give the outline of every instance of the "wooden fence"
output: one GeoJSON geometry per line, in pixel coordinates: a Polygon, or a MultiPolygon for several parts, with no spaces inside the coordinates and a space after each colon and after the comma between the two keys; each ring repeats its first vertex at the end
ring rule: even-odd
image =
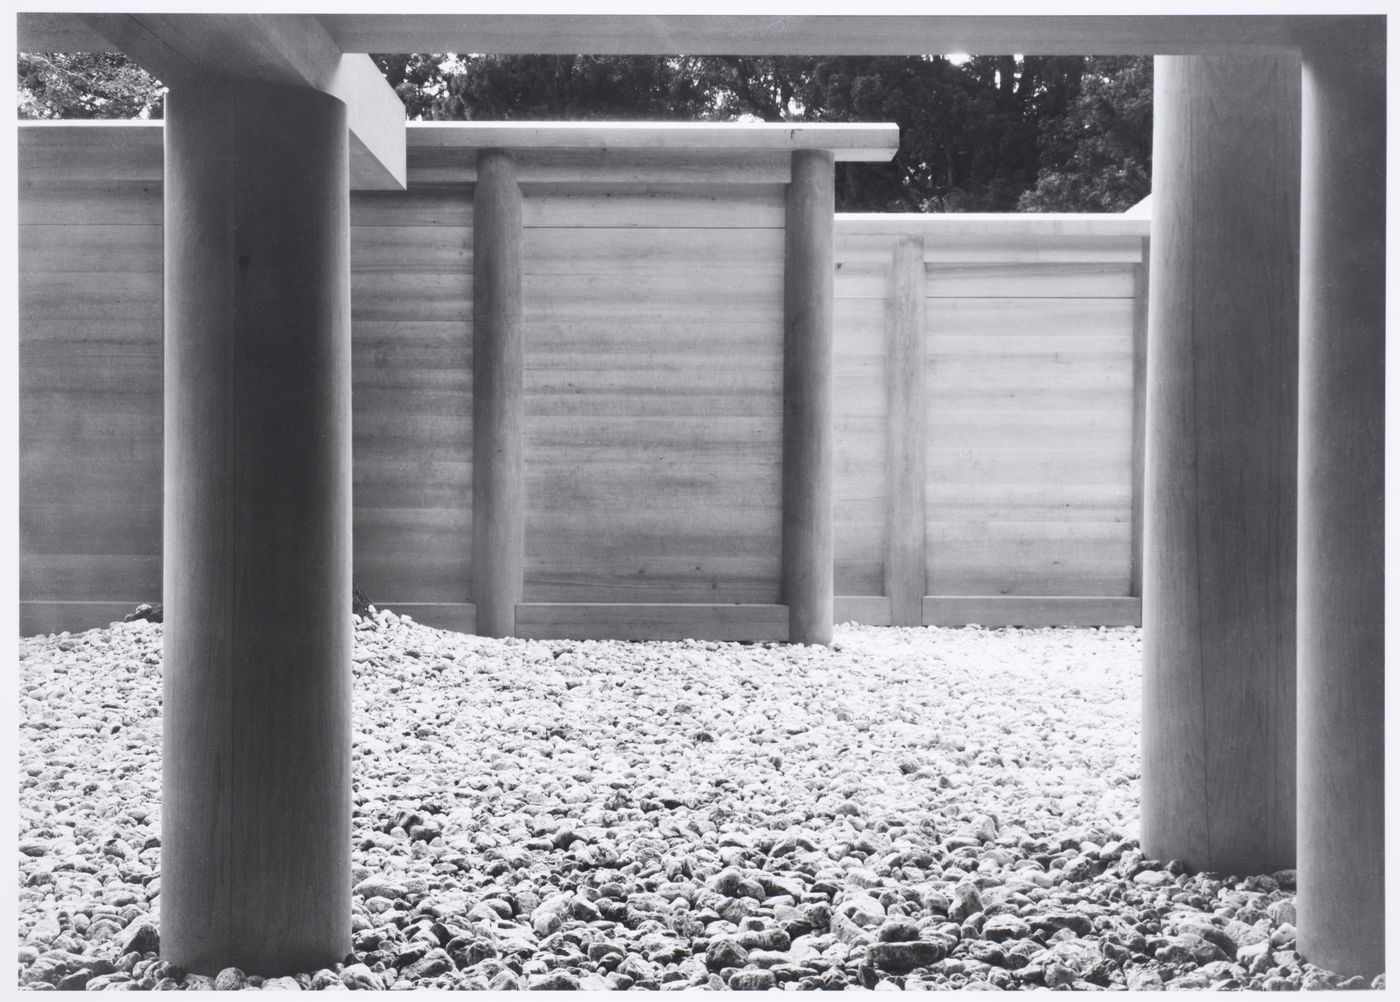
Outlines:
{"type": "MultiPolygon", "coordinates": [[[[785,153],[670,157],[661,151],[645,155],[589,154],[588,179],[547,152],[521,159],[524,333],[524,576],[516,626],[523,635],[714,635],[781,640],[787,615],[780,603],[785,153]]],[[[1136,623],[1138,430],[1146,221],[1107,217],[836,217],[835,329],[836,473],[834,492],[836,618],[878,623],[1136,623]]],[[[20,128],[21,631],[27,633],[98,626],[160,596],[162,436],[162,200],[160,126],[20,128]]],[[[472,630],[473,163],[429,129],[410,129],[408,192],[351,195],[355,580],[372,600],[437,625],[472,630]]]]}
{"type": "Polygon", "coordinates": [[[837,462],[835,519],[837,618],[880,624],[1095,625],[1138,623],[1140,614],[1141,432],[1148,220],[1116,216],[840,215],[836,224],[836,300],[837,462]]]}

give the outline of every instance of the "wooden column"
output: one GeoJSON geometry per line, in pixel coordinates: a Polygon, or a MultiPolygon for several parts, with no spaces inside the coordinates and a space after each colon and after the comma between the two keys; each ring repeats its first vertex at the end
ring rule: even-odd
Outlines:
{"type": "Polygon", "coordinates": [[[1297,325],[1297,244],[1299,64],[1296,57],[1233,54],[1219,57],[1158,57],[1155,70],[1153,195],[1145,482],[1143,765],[1141,839],[1146,854],[1181,860],[1193,868],[1244,874],[1292,866],[1295,846],[1295,605],[1297,325]]]}
{"type": "Polygon", "coordinates": [[[473,407],[473,511],[472,596],[476,609],[476,630],[479,635],[498,637],[515,635],[515,611],[523,592],[524,507],[523,502],[523,368],[521,195],[513,156],[503,149],[484,149],[478,152],[473,221],[474,262],[473,407]]]}
{"type": "Polygon", "coordinates": [[[211,973],[229,965],[266,975],[312,970],[341,960],[350,948],[351,552],[351,472],[348,188],[346,110],[340,100],[306,89],[227,84],[174,86],[167,99],[165,134],[165,404],[164,587],[165,631],[161,943],[163,958],[191,971],[211,973]]]}
{"type": "Polygon", "coordinates": [[[796,150],[792,154],[786,205],[783,443],[783,507],[781,595],[789,610],[789,640],[794,643],[827,644],[831,642],[834,616],[834,554],[832,521],[834,450],[832,369],[833,351],[834,222],[834,154],[824,150],[796,150]]]}
{"type": "Polygon", "coordinates": [[[1386,47],[1384,18],[1355,18],[1347,30],[1314,33],[1304,51],[1301,285],[1298,628],[1299,844],[1297,907],[1300,951],[1308,961],[1339,972],[1372,976],[1385,968],[1384,803],[1384,544],[1386,47]]]}
{"type": "Polygon", "coordinates": [[[888,533],[885,566],[885,589],[890,601],[890,624],[896,626],[922,626],[926,560],[925,455],[926,398],[925,393],[925,278],[922,237],[904,237],[897,240],[891,265],[891,287],[886,309],[888,429],[887,464],[888,503],[887,518],[888,533]]]}

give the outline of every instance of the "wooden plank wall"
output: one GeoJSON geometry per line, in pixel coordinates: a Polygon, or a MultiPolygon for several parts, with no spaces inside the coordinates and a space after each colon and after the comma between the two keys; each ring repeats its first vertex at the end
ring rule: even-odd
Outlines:
{"type": "Polygon", "coordinates": [[[524,201],[524,256],[526,444],[525,603],[777,603],[780,561],[784,198],[782,185],[723,178],[702,185],[665,183],[531,186],[524,201]]]}
{"type": "Polygon", "coordinates": [[[470,597],[472,530],[472,186],[468,183],[425,183],[404,192],[354,192],[351,197],[354,562],[355,582],[371,601],[435,625],[470,631],[476,623],[470,597]]]}
{"type": "Polygon", "coordinates": [[[162,150],[148,142],[149,130],[37,130],[19,146],[19,407],[21,447],[19,453],[21,630],[28,634],[105,624],[160,596],[163,441],[162,150]]]}
{"type": "Polygon", "coordinates": [[[1030,216],[993,221],[962,217],[837,217],[837,293],[838,477],[836,511],[838,617],[888,623],[883,544],[888,527],[889,489],[884,458],[892,440],[885,401],[891,263],[897,238],[919,237],[923,243],[926,371],[924,392],[925,622],[1042,625],[1048,621],[1132,622],[1140,615],[1133,589],[1135,303],[1140,290],[1146,221],[1030,216]]]}
{"type": "MultiPolygon", "coordinates": [[[[682,620],[747,640],[785,637],[787,613],[780,600],[784,160],[591,156],[592,182],[579,182],[554,151],[524,157],[526,580],[519,630],[530,635],[683,634],[682,620]]],[[[1147,221],[838,217],[835,322],[836,450],[835,515],[837,618],[890,623],[887,559],[890,514],[912,506],[891,501],[889,325],[920,312],[888,305],[896,242],[922,246],[923,401],[925,535],[923,621],[1109,622],[1134,620],[1134,322],[1147,221]]],[[[159,127],[20,130],[21,629],[28,633],[98,626],[160,595],[162,435],[161,150],[159,127]]],[[[411,151],[408,193],[356,193],[352,199],[355,580],[371,599],[437,625],[472,630],[471,525],[472,161],[437,150],[411,151]]],[[[918,567],[895,573],[907,593],[918,567]]]]}

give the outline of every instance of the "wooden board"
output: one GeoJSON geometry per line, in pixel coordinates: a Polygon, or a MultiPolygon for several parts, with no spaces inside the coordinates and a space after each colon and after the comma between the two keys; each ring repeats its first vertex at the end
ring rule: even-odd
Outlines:
{"type": "Polygon", "coordinates": [[[159,601],[158,594],[124,600],[75,601],[71,600],[22,600],[19,604],[19,634],[24,637],[65,632],[77,633],[98,628],[104,628],[114,622],[120,622],[140,604],[154,604],[159,601]]]}
{"type": "MultiPolygon", "coordinates": [[[[790,176],[790,154],[786,151],[628,150],[606,149],[538,149],[515,151],[518,179],[527,195],[540,187],[581,183],[613,187],[643,184],[785,184],[790,176]]],[[[476,150],[450,147],[427,147],[418,145],[420,130],[410,128],[407,167],[410,187],[431,183],[476,181],[476,150]]]]}
{"type": "Polygon", "coordinates": [[[887,597],[874,595],[855,595],[843,593],[838,587],[838,592],[834,599],[834,616],[836,624],[853,622],[866,625],[885,626],[890,625],[890,602],[887,597]]]}
{"type": "Polygon", "coordinates": [[[784,224],[783,185],[714,185],[695,191],[691,186],[647,185],[600,192],[586,189],[579,194],[567,187],[529,195],[523,203],[523,217],[526,230],[536,227],[715,228],[782,228],[784,224]]]}
{"type": "Polygon", "coordinates": [[[731,641],[760,642],[782,642],[788,638],[787,606],[772,604],[741,604],[571,603],[526,603],[517,606],[516,623],[521,636],[539,639],[579,639],[676,640],[722,637],[731,641]]]}
{"type": "Polygon", "coordinates": [[[50,181],[25,177],[21,179],[18,219],[21,226],[36,224],[88,225],[93,224],[159,226],[163,220],[162,186],[158,183],[108,181],[96,184],[77,182],[50,181]]]}
{"type": "Polygon", "coordinates": [[[974,624],[989,628],[1016,626],[1028,628],[1090,626],[1141,626],[1141,599],[1125,597],[1015,596],[931,595],[923,597],[924,625],[950,627],[974,624]]]}
{"type": "Polygon", "coordinates": [[[402,192],[379,191],[354,191],[350,198],[352,232],[363,227],[413,227],[436,226],[471,228],[473,214],[471,185],[449,184],[445,185],[416,185],[402,192]]]}

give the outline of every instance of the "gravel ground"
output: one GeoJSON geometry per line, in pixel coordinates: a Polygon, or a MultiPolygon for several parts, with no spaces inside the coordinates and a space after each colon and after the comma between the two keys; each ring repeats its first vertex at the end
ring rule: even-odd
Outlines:
{"type": "Polygon", "coordinates": [[[231,968],[209,979],[158,961],[160,626],[143,621],[20,641],[19,983],[26,988],[426,988],[533,989],[1266,988],[1372,987],[1302,963],[1294,951],[1293,875],[1190,875],[1176,862],[1145,859],[1136,844],[1141,635],[1134,629],[979,630],[838,627],[834,646],[495,640],[433,630],[386,611],[356,621],[353,954],[335,968],[269,980],[231,968]]]}

